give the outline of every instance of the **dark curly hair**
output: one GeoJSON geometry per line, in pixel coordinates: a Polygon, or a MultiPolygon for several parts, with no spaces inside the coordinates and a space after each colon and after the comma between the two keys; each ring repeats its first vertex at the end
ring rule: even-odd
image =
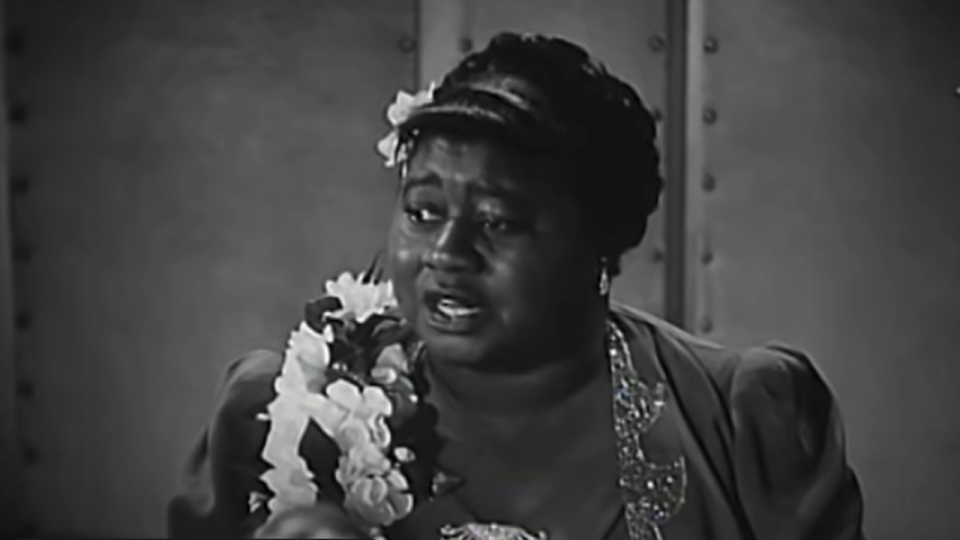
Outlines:
{"type": "Polygon", "coordinates": [[[606,259],[608,273],[619,274],[621,255],[640,244],[646,232],[649,217],[657,208],[663,184],[660,168],[660,155],[656,145],[656,122],[635,89],[611,74],[582,48],[564,39],[540,35],[501,33],[493,38],[485,48],[462,59],[444,78],[435,90],[433,102],[414,113],[400,128],[402,145],[415,146],[418,136],[426,131],[461,132],[468,130],[510,140],[534,151],[552,151],[571,160],[574,172],[570,186],[586,220],[593,227],[600,254],[606,259]]]}

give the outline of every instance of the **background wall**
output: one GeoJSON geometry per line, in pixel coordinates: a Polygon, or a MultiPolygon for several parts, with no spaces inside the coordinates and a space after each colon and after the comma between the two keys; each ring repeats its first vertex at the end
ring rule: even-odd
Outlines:
{"type": "Polygon", "coordinates": [[[33,320],[19,335],[18,377],[28,388],[19,404],[29,512],[44,534],[153,537],[164,534],[164,509],[186,451],[210,413],[219,376],[231,358],[255,347],[281,347],[305,300],[322,290],[323,281],[342,269],[367,266],[382,242],[394,186],[374,147],[388,127],[382,111],[397,89],[414,84],[416,11],[414,1],[180,0],[41,0],[8,3],[9,27],[23,36],[24,50],[9,66],[11,107],[16,110],[10,171],[29,182],[29,192],[15,200],[17,301],[33,320]]]}
{"type": "MultiPolygon", "coordinates": [[[[658,212],[646,245],[630,256],[614,294],[660,315],[665,311],[664,260],[677,249],[686,253],[683,323],[692,330],[733,346],[779,338],[811,351],[833,384],[845,414],[852,461],[864,485],[870,539],[949,540],[959,528],[960,432],[951,417],[960,400],[952,387],[960,372],[951,338],[960,330],[960,212],[960,95],[959,7],[954,0],[846,0],[748,0],[674,3],[621,0],[370,0],[347,2],[328,0],[15,0],[7,2],[7,74],[11,145],[0,205],[12,211],[12,248],[0,230],[0,287],[14,263],[18,317],[6,301],[0,313],[0,404],[1,495],[17,494],[6,473],[25,473],[27,515],[46,534],[94,537],[162,535],[163,508],[184,453],[210,410],[217,377],[230,358],[252,347],[279,347],[305,300],[336,270],[365,265],[380,245],[392,194],[390,177],[372,148],[384,129],[383,110],[397,89],[423,85],[500,29],[547,31],[579,40],[640,89],[668,126],[686,128],[686,171],[669,179],[668,196],[682,197],[681,212],[658,212]],[[689,87],[668,87],[667,54],[684,53],[689,87]],[[668,115],[667,90],[686,97],[685,117],[668,115]],[[21,438],[6,407],[16,387],[21,438]],[[16,385],[8,334],[17,323],[16,385]]],[[[14,507],[0,503],[6,525],[14,507]]]]}
{"type": "Polygon", "coordinates": [[[960,515],[954,509],[960,501],[960,428],[956,419],[960,398],[954,383],[960,376],[956,337],[960,334],[960,97],[960,5],[954,0],[926,0],[909,5],[895,0],[738,0],[734,2],[704,2],[702,33],[717,40],[716,52],[703,55],[703,106],[693,114],[709,118],[702,128],[703,174],[712,176],[715,188],[690,201],[701,220],[691,232],[692,243],[706,259],[692,268],[699,276],[691,320],[712,338],[737,345],[770,339],[786,340],[810,350],[834,386],[846,418],[850,455],[863,483],[870,538],[945,540],[959,537],[960,515]]]}

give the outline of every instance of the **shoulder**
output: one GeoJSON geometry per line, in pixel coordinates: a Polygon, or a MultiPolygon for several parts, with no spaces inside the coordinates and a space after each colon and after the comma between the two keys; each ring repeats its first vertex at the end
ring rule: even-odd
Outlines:
{"type": "Polygon", "coordinates": [[[260,479],[265,469],[259,457],[268,424],[257,419],[274,397],[273,382],[282,365],[280,354],[261,350],[247,353],[231,361],[222,372],[213,410],[202,432],[189,451],[177,492],[168,505],[168,535],[172,538],[208,538],[245,537],[260,517],[250,511],[250,495],[265,491],[260,479]]]}
{"type": "Polygon", "coordinates": [[[824,408],[831,406],[833,399],[832,393],[810,356],[802,351],[780,343],[773,343],[760,347],[754,347],[742,351],[731,383],[731,398],[734,412],[750,411],[767,416],[776,414],[798,417],[810,416],[824,413],[824,408]]]}
{"type": "Polygon", "coordinates": [[[701,373],[716,388],[728,397],[732,404],[745,404],[766,399],[774,399],[780,402],[790,401],[802,393],[805,399],[828,399],[830,392],[814,361],[806,352],[786,344],[775,342],[744,348],[728,347],[694,335],[662,319],[627,306],[617,305],[614,309],[616,314],[630,326],[650,335],[657,358],[669,370],[693,369],[701,373]]]}
{"type": "Polygon", "coordinates": [[[660,365],[678,398],[685,403],[688,413],[697,417],[714,418],[724,425],[730,445],[750,440],[775,452],[813,452],[835,434],[831,432],[839,421],[834,394],[812,358],[805,352],[779,342],[745,348],[726,347],[695,336],[653,316],[630,308],[618,306],[617,312],[630,326],[649,335],[652,349],[649,353],[660,365]]]}
{"type": "Polygon", "coordinates": [[[274,351],[264,350],[254,350],[231,361],[224,371],[220,384],[218,410],[229,415],[247,415],[255,411],[259,412],[264,410],[267,404],[275,398],[274,383],[282,368],[282,356],[274,351]]]}
{"type": "Polygon", "coordinates": [[[259,453],[259,448],[267,435],[268,423],[264,421],[263,414],[267,412],[267,407],[276,397],[274,383],[282,368],[282,357],[273,351],[256,350],[236,358],[228,364],[222,373],[217,392],[217,399],[207,426],[207,434],[211,448],[220,457],[231,456],[230,460],[240,455],[245,459],[250,459],[259,453]]]}
{"type": "Polygon", "coordinates": [[[857,478],[846,460],[843,421],[832,390],[809,354],[780,342],[740,349],[725,347],[697,337],[651,315],[618,306],[617,313],[636,334],[648,334],[654,357],[683,405],[684,418],[698,434],[704,449],[722,449],[714,454],[717,463],[730,463],[730,481],[758,538],[774,537],[786,530],[795,531],[797,536],[835,540],[862,539],[862,499],[857,478]],[[719,441],[711,438],[710,434],[719,434],[719,441]]]}
{"type": "MultiPolygon", "coordinates": [[[[741,363],[740,352],[694,335],[656,316],[622,304],[614,304],[612,308],[613,313],[625,328],[632,346],[640,349],[641,355],[651,358],[664,371],[667,378],[676,382],[676,391],[684,392],[690,386],[709,386],[713,393],[725,395],[729,393],[736,372],[741,363]]],[[[694,388],[694,393],[699,393],[704,388],[694,388]]]]}
{"type": "Polygon", "coordinates": [[[624,312],[628,321],[649,333],[655,348],[654,354],[690,415],[715,419],[725,426],[726,442],[738,456],[739,468],[766,464],[770,467],[763,476],[769,480],[787,484],[800,478],[798,472],[817,462],[829,448],[843,448],[842,424],[833,393],[810,356],[802,351],[779,342],[745,348],[725,347],[692,335],[650,315],[627,308],[624,312]]]}

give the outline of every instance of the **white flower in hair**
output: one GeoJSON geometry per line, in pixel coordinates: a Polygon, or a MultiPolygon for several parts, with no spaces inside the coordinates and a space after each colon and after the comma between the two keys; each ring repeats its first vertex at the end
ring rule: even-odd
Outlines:
{"type": "Polygon", "coordinates": [[[407,156],[403,155],[403,149],[399,148],[399,136],[397,127],[407,120],[415,109],[423,106],[433,101],[433,97],[436,87],[436,83],[431,83],[427,89],[412,95],[403,91],[398,92],[394,102],[388,107],[386,117],[394,129],[378,142],[377,146],[379,153],[385,157],[385,166],[389,168],[403,162],[407,156]]]}

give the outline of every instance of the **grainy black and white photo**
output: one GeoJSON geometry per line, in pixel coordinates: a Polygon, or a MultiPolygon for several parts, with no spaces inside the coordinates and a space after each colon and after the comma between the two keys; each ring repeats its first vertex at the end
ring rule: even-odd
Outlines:
{"type": "Polygon", "coordinates": [[[14,540],[100,539],[627,540],[954,540],[960,537],[960,133],[960,1],[951,0],[0,0],[0,99],[6,112],[0,125],[0,538],[14,540]]]}

